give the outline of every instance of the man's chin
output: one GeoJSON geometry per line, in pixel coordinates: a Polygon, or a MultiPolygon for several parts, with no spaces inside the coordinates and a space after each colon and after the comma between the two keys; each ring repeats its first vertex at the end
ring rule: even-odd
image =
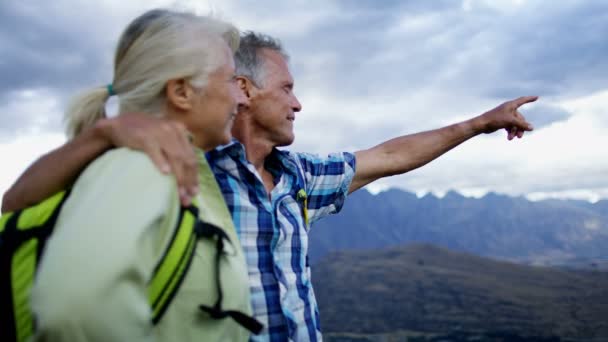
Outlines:
{"type": "Polygon", "coordinates": [[[230,130],[228,130],[224,132],[224,134],[220,140],[221,140],[218,145],[220,146],[229,144],[232,140],[233,137],[230,130]]]}
{"type": "Polygon", "coordinates": [[[231,135],[227,137],[218,145],[222,146],[220,145],[225,145],[229,144],[232,140],[232,136],[231,135]]]}
{"type": "Polygon", "coordinates": [[[293,144],[294,140],[295,140],[295,136],[294,135],[290,135],[292,136],[286,137],[279,142],[276,146],[279,147],[289,146],[289,145],[293,144]]]}

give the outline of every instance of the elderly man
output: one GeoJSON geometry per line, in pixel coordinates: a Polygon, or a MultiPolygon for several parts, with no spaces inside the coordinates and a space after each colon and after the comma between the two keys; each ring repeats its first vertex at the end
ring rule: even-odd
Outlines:
{"type": "MultiPolygon", "coordinates": [[[[369,149],[350,153],[336,153],[323,158],[314,155],[277,150],[278,146],[289,146],[294,140],[293,123],[302,106],[293,92],[294,81],[287,64],[288,57],[277,40],[261,34],[246,33],[236,54],[237,81],[248,100],[248,106],[240,108],[233,129],[234,141],[209,153],[208,158],[230,210],[246,255],[254,315],[267,326],[256,340],[275,341],[293,340],[304,341],[321,339],[318,312],[307,261],[308,233],[311,223],[329,214],[338,212],[348,194],[379,178],[404,173],[424,165],[465,141],[477,135],[504,129],[508,130],[508,140],[519,137],[533,128],[517,110],[523,104],[535,101],[538,97],[528,96],[506,102],[483,114],[466,121],[438,129],[395,138],[369,149]]],[[[57,150],[45,156],[31,167],[6,194],[3,203],[3,210],[13,210],[35,202],[70,184],[91,158],[114,146],[128,146],[146,151],[161,170],[174,172],[181,186],[182,201],[187,204],[190,196],[196,192],[196,181],[190,166],[192,158],[183,127],[160,120],[154,121],[139,115],[106,120],[57,150]]]]}

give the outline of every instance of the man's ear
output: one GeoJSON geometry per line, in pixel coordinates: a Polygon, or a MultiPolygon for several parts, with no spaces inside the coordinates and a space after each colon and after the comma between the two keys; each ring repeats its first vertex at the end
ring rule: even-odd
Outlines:
{"type": "Polygon", "coordinates": [[[166,96],[168,103],[180,110],[187,111],[192,109],[193,103],[194,91],[192,87],[189,82],[184,79],[174,79],[167,82],[165,90],[166,96]]]}
{"type": "Polygon", "coordinates": [[[257,89],[257,88],[249,78],[242,76],[236,76],[237,85],[248,99],[250,99],[257,89]]]}

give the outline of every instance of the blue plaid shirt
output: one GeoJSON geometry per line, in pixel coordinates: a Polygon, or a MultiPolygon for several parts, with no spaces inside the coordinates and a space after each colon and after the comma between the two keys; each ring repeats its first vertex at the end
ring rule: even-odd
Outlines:
{"type": "Polygon", "coordinates": [[[321,341],[321,335],[318,308],[311,282],[310,269],[308,262],[308,233],[311,223],[325,216],[340,211],[355,171],[355,156],[349,153],[330,154],[326,159],[310,154],[288,152],[274,149],[266,160],[266,168],[274,177],[275,186],[269,197],[260,176],[252,165],[247,161],[243,145],[234,140],[231,144],[217,148],[206,155],[230,209],[247,261],[254,316],[266,326],[260,335],[251,337],[253,341],[321,341]]]}

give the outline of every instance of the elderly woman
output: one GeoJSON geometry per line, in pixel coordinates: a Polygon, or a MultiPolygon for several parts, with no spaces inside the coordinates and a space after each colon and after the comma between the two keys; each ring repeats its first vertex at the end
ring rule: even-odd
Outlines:
{"type": "Polygon", "coordinates": [[[231,25],[212,18],[163,10],[152,10],[135,19],[122,34],[115,56],[114,79],[111,85],[94,89],[76,98],[67,113],[68,133],[72,137],[105,117],[104,106],[110,96],[118,96],[121,112],[146,112],[181,123],[198,153],[200,188],[196,213],[205,223],[195,227],[215,233],[193,240],[191,259],[167,249],[170,244],[184,241],[178,228],[184,219],[174,178],[160,172],[145,154],[124,148],[109,151],[91,163],[74,184],[57,220],[53,234],[47,243],[32,292],[32,308],[36,317],[36,340],[81,341],[136,341],[149,339],[172,341],[245,341],[252,331],[260,328],[251,317],[245,260],[229,212],[203,153],[231,139],[230,130],[238,106],[247,101],[235,83],[233,54],[238,45],[238,31],[231,25]],[[151,286],[152,278],[161,271],[172,281],[151,286]]]}

